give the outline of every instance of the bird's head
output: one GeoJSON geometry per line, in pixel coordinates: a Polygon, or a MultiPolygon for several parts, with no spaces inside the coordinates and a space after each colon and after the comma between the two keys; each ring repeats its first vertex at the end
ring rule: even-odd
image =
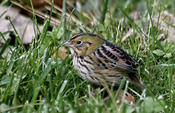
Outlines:
{"type": "Polygon", "coordinates": [[[79,33],[81,34],[77,34],[71,37],[70,40],[66,41],[63,45],[71,48],[71,52],[76,55],[80,56],[84,56],[89,55],[101,46],[105,41],[105,40],[94,34],[86,33],[79,33]]]}

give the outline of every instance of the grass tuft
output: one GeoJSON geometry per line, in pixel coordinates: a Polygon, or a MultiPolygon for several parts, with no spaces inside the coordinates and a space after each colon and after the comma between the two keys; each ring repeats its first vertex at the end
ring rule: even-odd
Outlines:
{"type": "MultiPolygon", "coordinates": [[[[132,0],[118,1],[104,0],[103,9],[101,12],[100,25],[94,25],[92,29],[88,30],[82,25],[78,25],[71,22],[71,20],[66,20],[66,0],[63,1],[63,9],[62,22],[60,26],[54,26],[52,31],[48,31],[48,27],[50,24],[53,7],[50,12],[50,17],[44,20],[44,26],[42,31],[37,32],[34,40],[28,49],[24,48],[19,36],[16,37],[20,45],[10,46],[10,39],[6,40],[0,48],[0,112],[76,112],[85,112],[90,113],[94,112],[105,113],[117,112],[126,113],[175,113],[175,58],[175,44],[168,41],[159,39],[162,33],[161,19],[160,15],[162,11],[166,10],[172,13],[175,13],[174,6],[171,0],[163,1],[153,0],[142,1],[132,0]],[[141,79],[146,89],[146,93],[139,92],[127,83],[122,82],[116,94],[114,89],[110,87],[107,89],[110,96],[106,97],[105,92],[98,87],[92,85],[87,81],[82,80],[72,65],[72,59],[68,57],[62,60],[57,59],[58,53],[53,51],[53,50],[57,51],[64,41],[77,31],[99,33],[106,39],[113,42],[138,59],[140,63],[138,75],[141,79]],[[136,104],[130,105],[122,100],[122,105],[118,105],[115,100],[119,98],[119,92],[124,88],[136,97],[136,104]],[[131,14],[136,10],[139,15],[135,20],[131,14]]],[[[33,13],[34,23],[37,27],[37,19],[33,13]]],[[[3,40],[7,32],[3,33],[0,33],[3,40]]],[[[6,0],[3,0],[2,4],[6,3],[6,0]]],[[[84,26],[88,23],[84,22],[84,26]]],[[[13,25],[12,21],[9,22],[13,25]]],[[[15,31],[15,26],[13,26],[13,27],[15,31]]],[[[166,40],[167,36],[164,37],[166,40]]]]}

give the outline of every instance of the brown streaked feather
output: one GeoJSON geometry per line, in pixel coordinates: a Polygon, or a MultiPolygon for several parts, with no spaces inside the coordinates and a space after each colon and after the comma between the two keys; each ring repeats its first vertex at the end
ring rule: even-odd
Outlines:
{"type": "Polygon", "coordinates": [[[116,59],[112,59],[108,57],[108,59],[111,59],[114,63],[115,61],[116,68],[119,68],[126,71],[131,72],[137,72],[137,68],[138,64],[136,59],[135,59],[130,55],[126,52],[124,51],[120,48],[114,44],[108,41],[106,41],[105,44],[102,45],[106,48],[105,51],[103,47],[103,51],[104,51],[106,55],[108,52],[112,53],[116,58],[117,56],[117,61],[116,59]]]}
{"type": "Polygon", "coordinates": [[[74,50],[70,52],[74,55],[73,58],[73,64],[75,68],[76,69],[77,69],[81,77],[86,80],[89,80],[90,82],[100,84],[100,80],[109,82],[114,83],[117,85],[119,85],[123,77],[125,77],[127,81],[128,80],[133,84],[134,84],[142,89],[143,87],[139,79],[136,75],[137,69],[138,64],[136,59],[135,59],[121,48],[111,42],[105,40],[94,34],[82,33],[83,34],[78,34],[74,36],[68,41],[64,44],[70,47],[74,50]],[[81,41],[83,42],[79,44],[80,40],[81,41]]]}
{"type": "MultiPolygon", "coordinates": [[[[96,60],[95,61],[98,66],[97,68],[105,69],[105,66],[99,66],[98,64],[104,65],[99,62],[99,61],[103,62],[106,66],[107,67],[109,68],[107,69],[116,69],[120,71],[126,72],[130,73],[128,72],[137,72],[137,70],[136,66],[134,67],[131,66],[134,65],[135,61],[132,61],[133,64],[132,65],[128,65],[125,61],[122,60],[124,59],[120,59],[119,55],[114,50],[112,53],[110,49],[106,49],[108,48],[105,43],[102,46],[93,53],[94,59],[96,58],[96,60]],[[104,49],[105,47],[105,51],[104,49]],[[111,56],[113,57],[110,57],[111,56]]],[[[126,54],[128,53],[124,53],[122,54],[126,54]]],[[[126,60],[128,60],[127,58],[126,60]]]]}

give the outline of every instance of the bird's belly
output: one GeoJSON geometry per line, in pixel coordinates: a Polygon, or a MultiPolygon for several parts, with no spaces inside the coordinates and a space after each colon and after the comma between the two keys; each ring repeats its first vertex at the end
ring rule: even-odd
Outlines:
{"type": "Polygon", "coordinates": [[[80,60],[80,59],[76,57],[74,58],[73,59],[73,64],[75,69],[78,70],[79,76],[85,80],[87,80],[94,83],[98,83],[98,80],[94,77],[93,76],[94,71],[93,66],[92,64],[87,64],[87,63],[80,60]]]}
{"type": "Polygon", "coordinates": [[[100,82],[104,82],[105,81],[109,83],[114,83],[115,85],[119,85],[121,81],[124,76],[124,73],[120,72],[116,70],[102,69],[94,69],[92,65],[93,64],[86,64],[86,63],[82,61],[77,58],[74,58],[73,60],[73,64],[75,69],[79,71],[78,72],[81,78],[84,78],[82,79],[87,80],[93,83],[101,84],[100,83],[100,82]]]}
{"type": "Polygon", "coordinates": [[[98,80],[103,82],[104,82],[104,81],[111,84],[118,85],[119,85],[121,81],[123,78],[124,77],[126,77],[125,74],[116,70],[106,69],[102,69],[104,70],[95,70],[93,76],[100,79],[98,80]]]}

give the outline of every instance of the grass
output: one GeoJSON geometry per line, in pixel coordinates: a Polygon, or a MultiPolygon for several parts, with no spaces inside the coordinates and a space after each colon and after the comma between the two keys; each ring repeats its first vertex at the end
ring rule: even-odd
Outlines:
{"type": "MultiPolygon", "coordinates": [[[[92,95],[93,86],[87,81],[82,80],[78,75],[77,71],[73,68],[71,59],[67,57],[63,60],[57,60],[58,53],[54,54],[53,49],[58,49],[65,40],[72,35],[74,30],[88,31],[81,26],[72,24],[68,20],[62,19],[64,23],[60,26],[54,27],[52,31],[47,31],[49,20],[45,22],[44,27],[40,34],[40,37],[35,39],[28,50],[24,51],[23,45],[17,45],[14,47],[10,47],[8,39],[0,51],[0,112],[54,112],[83,113],[85,112],[90,113],[94,112],[103,113],[121,112],[122,113],[171,113],[175,112],[175,45],[169,41],[162,45],[161,42],[158,38],[162,32],[159,30],[160,24],[154,25],[153,20],[154,15],[161,13],[165,9],[172,13],[175,13],[174,5],[170,3],[174,1],[170,0],[166,1],[159,1],[155,0],[151,1],[147,0],[148,1],[118,1],[116,7],[111,5],[110,9],[106,10],[107,5],[102,5],[105,7],[102,12],[101,17],[101,23],[105,24],[94,25],[94,29],[89,32],[99,33],[111,41],[115,43],[132,55],[137,58],[140,62],[138,75],[147,89],[146,96],[143,95],[138,91],[129,86],[128,90],[136,97],[136,105],[129,105],[124,102],[120,105],[116,105],[116,101],[117,97],[111,87],[110,91],[113,97],[105,97],[103,92],[101,93],[99,88],[95,88],[95,94],[92,95]],[[139,11],[140,15],[139,23],[135,23],[130,17],[129,15],[133,7],[139,11]],[[134,31],[129,37],[124,40],[123,39],[127,32],[131,27],[134,31]],[[114,14],[124,19],[123,23],[116,18],[115,18],[114,14]],[[9,48],[9,54],[5,54],[4,50],[9,48]],[[144,19],[150,16],[150,19],[144,19]]],[[[125,84],[123,89],[127,88],[127,84],[125,84]]],[[[104,0],[109,2],[110,5],[110,0],[104,0]]]]}

